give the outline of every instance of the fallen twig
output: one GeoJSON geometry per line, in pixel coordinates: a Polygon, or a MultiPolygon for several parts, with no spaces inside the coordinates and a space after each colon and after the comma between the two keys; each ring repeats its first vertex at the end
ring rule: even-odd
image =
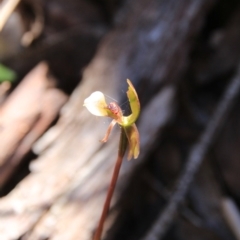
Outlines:
{"type": "Polygon", "coordinates": [[[32,1],[32,7],[34,12],[35,18],[34,16],[34,21],[31,23],[30,28],[27,32],[25,32],[21,40],[22,45],[26,47],[27,47],[32,44],[33,41],[39,37],[42,33],[44,26],[44,20],[43,7],[38,2],[34,1],[32,1]]]}
{"type": "Polygon", "coordinates": [[[166,207],[157,219],[152,227],[143,239],[144,240],[159,240],[165,233],[172,222],[175,214],[179,205],[183,200],[190,186],[199,167],[202,162],[207,151],[213,141],[214,136],[216,135],[217,131],[222,123],[224,118],[229,109],[232,105],[234,99],[239,92],[240,86],[240,65],[236,75],[230,83],[223,96],[212,118],[209,122],[198,143],[194,146],[190,152],[185,168],[181,176],[180,176],[178,185],[176,190],[171,197],[166,207]]]}

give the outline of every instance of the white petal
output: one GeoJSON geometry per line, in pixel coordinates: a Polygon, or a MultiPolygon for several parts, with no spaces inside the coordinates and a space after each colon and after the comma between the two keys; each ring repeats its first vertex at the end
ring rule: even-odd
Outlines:
{"type": "Polygon", "coordinates": [[[88,110],[88,111],[94,115],[99,116],[107,116],[108,114],[106,110],[107,106],[107,104],[105,100],[104,94],[102,92],[98,91],[92,93],[89,97],[84,100],[84,102],[83,106],[85,106],[88,110]]]}

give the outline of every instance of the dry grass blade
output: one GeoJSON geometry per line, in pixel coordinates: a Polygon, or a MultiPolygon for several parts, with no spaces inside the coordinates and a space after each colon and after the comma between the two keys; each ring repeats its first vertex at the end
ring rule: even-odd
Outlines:
{"type": "Polygon", "coordinates": [[[229,109],[232,106],[234,98],[236,97],[239,92],[240,86],[240,67],[239,65],[237,73],[233,79],[230,83],[223,96],[212,118],[208,124],[199,141],[191,150],[184,170],[179,180],[176,191],[174,192],[167,205],[145,237],[144,236],[143,240],[159,240],[165,233],[172,222],[179,205],[183,200],[190,186],[199,167],[203,160],[205,155],[213,141],[213,140],[229,109]]]}
{"type": "Polygon", "coordinates": [[[236,238],[236,239],[240,239],[240,214],[238,208],[233,200],[230,198],[225,197],[225,198],[222,199],[221,204],[222,209],[224,217],[230,228],[234,234],[236,238]]]}

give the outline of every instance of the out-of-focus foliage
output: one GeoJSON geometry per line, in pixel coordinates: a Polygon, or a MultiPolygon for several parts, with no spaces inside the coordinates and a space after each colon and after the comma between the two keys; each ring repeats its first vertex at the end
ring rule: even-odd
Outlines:
{"type": "Polygon", "coordinates": [[[16,78],[16,73],[12,70],[5,66],[1,64],[0,65],[0,82],[9,81],[11,82],[15,80],[16,78]]]}

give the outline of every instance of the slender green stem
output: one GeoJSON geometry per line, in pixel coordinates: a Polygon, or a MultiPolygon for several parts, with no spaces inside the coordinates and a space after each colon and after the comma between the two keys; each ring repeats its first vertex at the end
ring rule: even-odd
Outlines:
{"type": "Polygon", "coordinates": [[[119,144],[119,148],[117,160],[115,165],[114,170],[111,181],[106,198],[103,209],[101,217],[96,231],[94,236],[93,240],[100,240],[103,228],[104,223],[109,210],[110,205],[113,194],[116,184],[121,166],[124,155],[126,151],[127,145],[127,138],[125,132],[123,128],[121,128],[121,132],[119,144]]]}

